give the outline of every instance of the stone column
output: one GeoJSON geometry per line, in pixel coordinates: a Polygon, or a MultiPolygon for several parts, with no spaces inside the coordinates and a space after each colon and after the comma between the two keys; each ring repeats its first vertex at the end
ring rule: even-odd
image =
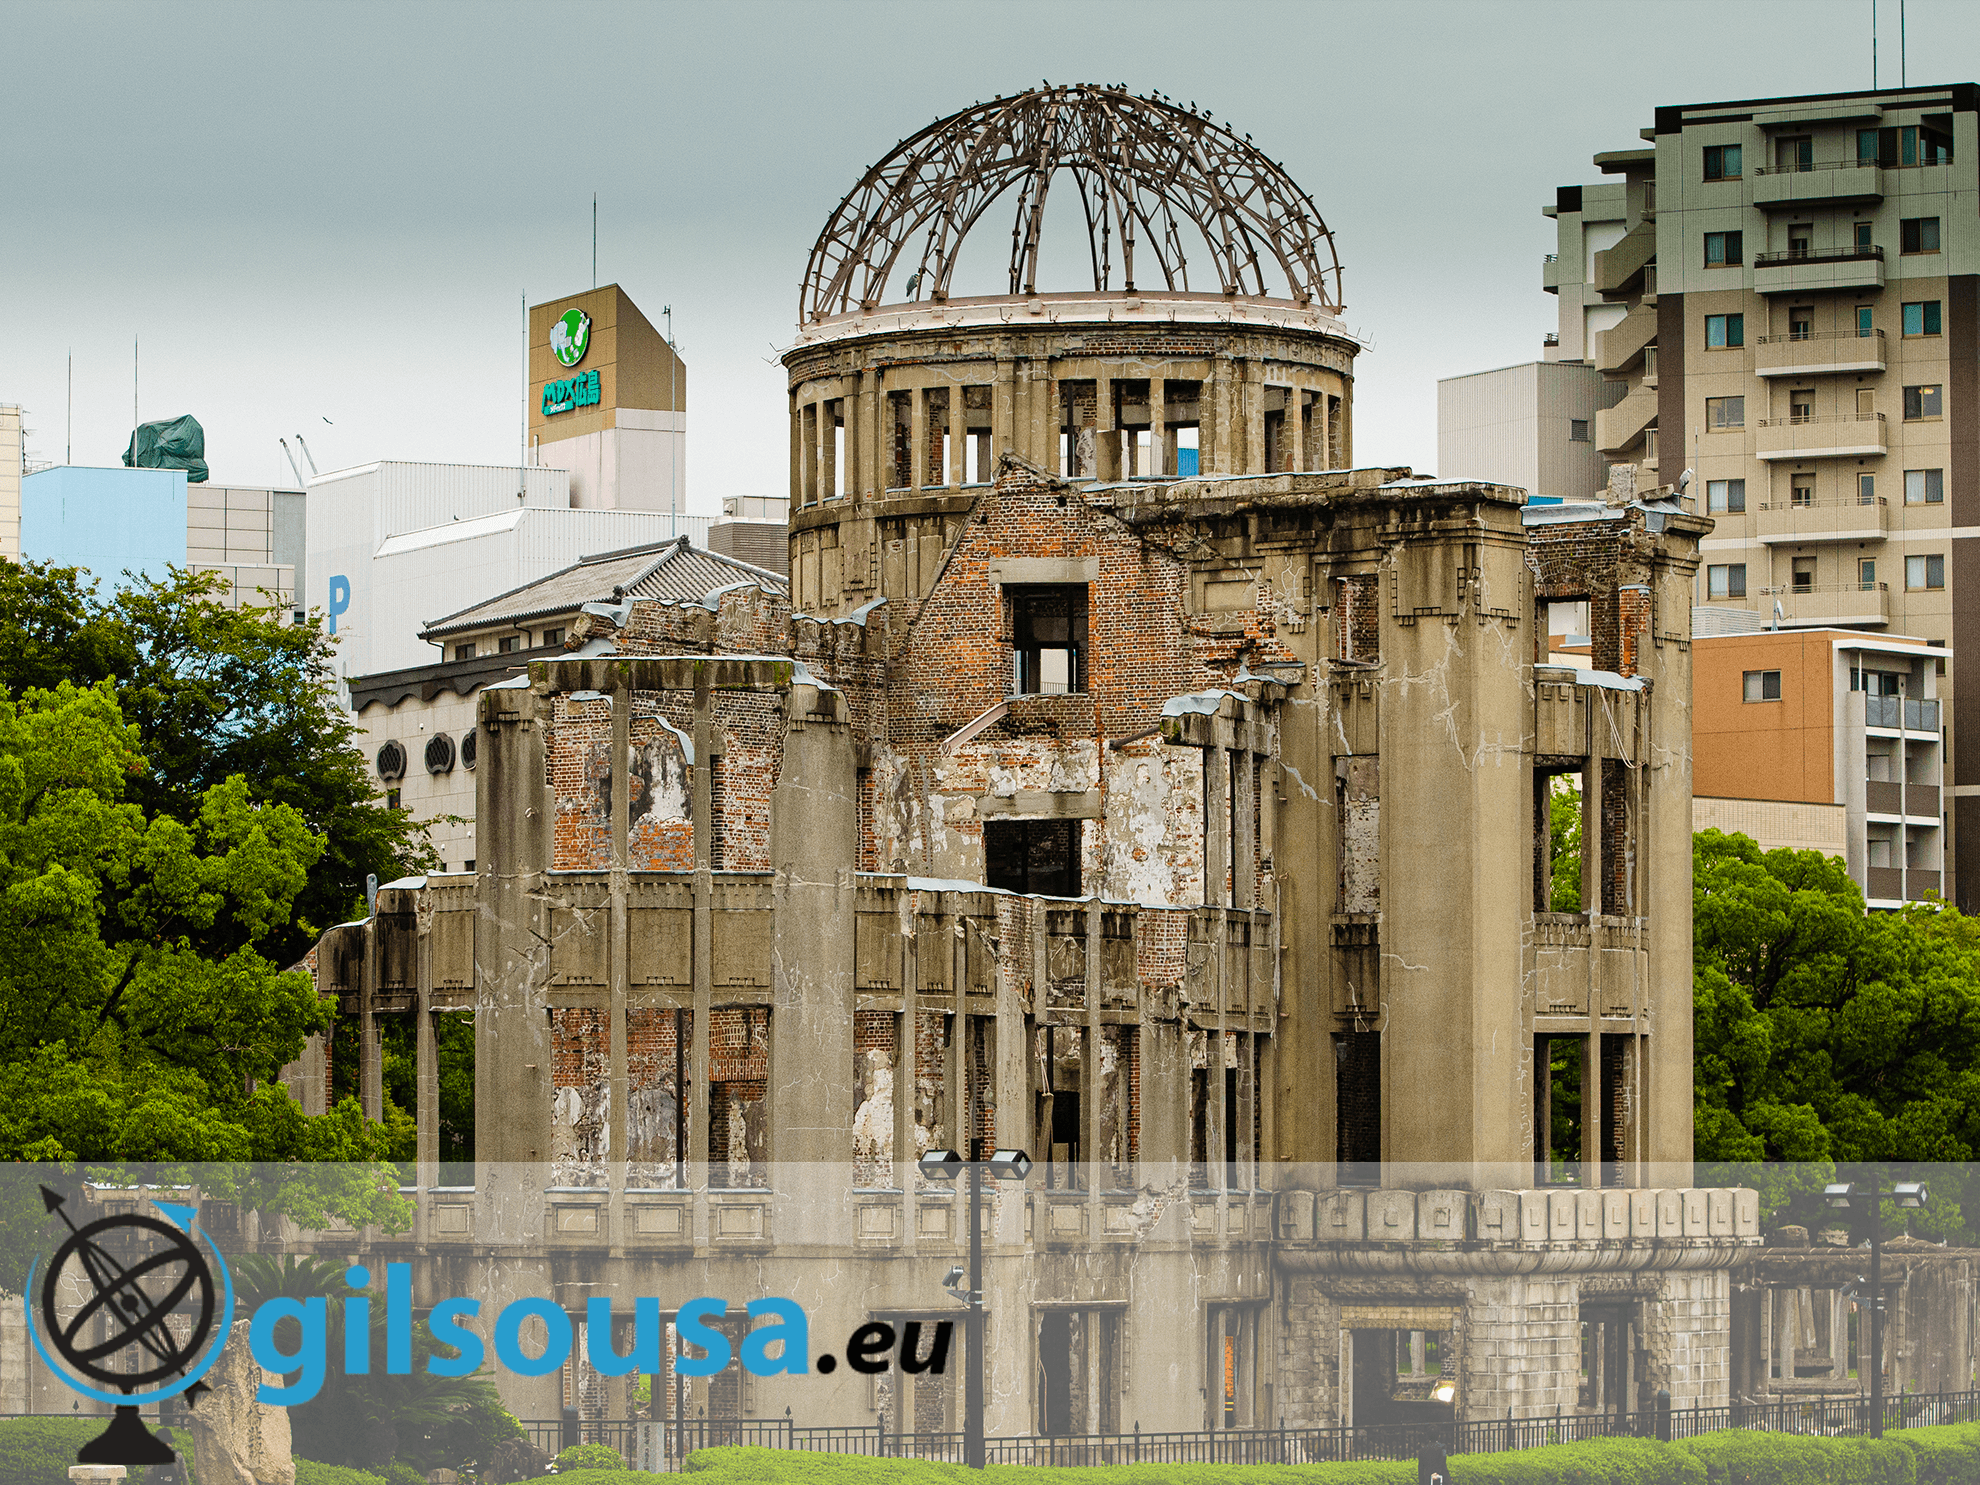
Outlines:
{"type": "MultiPolygon", "coordinates": [[[[854,859],[858,837],[856,764],[848,712],[842,692],[795,683],[788,693],[783,767],[769,806],[776,909],[772,969],[771,1082],[779,1166],[786,1173],[801,1165],[837,1175],[852,1157],[846,1122],[844,1077],[853,1057],[854,872],[840,864],[854,859]]],[[[824,1229],[849,1219],[843,1200],[799,1212],[810,1241],[822,1241],[824,1229]]],[[[829,1241],[851,1241],[850,1231],[829,1241]]]]}
{"type": "Polygon", "coordinates": [[[686,1172],[689,1187],[706,1186],[712,1062],[712,787],[709,767],[714,745],[708,663],[695,664],[691,814],[694,836],[693,963],[692,1049],[686,1068],[692,1091],[686,1128],[686,1149],[677,1153],[686,1172]],[[702,1166],[698,1180],[694,1167],[702,1166]]]}
{"type": "Polygon", "coordinates": [[[1261,474],[1269,472],[1266,467],[1264,367],[1254,360],[1246,363],[1242,389],[1244,400],[1245,445],[1242,469],[1246,474],[1261,474]]]}
{"type": "Polygon", "coordinates": [[[627,662],[619,662],[611,668],[609,697],[612,708],[610,765],[612,773],[607,926],[608,937],[607,1078],[608,1086],[604,1162],[610,1196],[607,1215],[608,1240],[616,1247],[623,1244],[624,1202],[629,1146],[627,1109],[629,1096],[629,860],[632,685],[627,662]]]}
{"type": "Polygon", "coordinates": [[[789,493],[790,508],[794,513],[804,505],[804,488],[803,475],[805,464],[803,456],[803,405],[798,399],[798,391],[792,390],[789,401],[790,416],[789,447],[790,464],[789,493]]]}
{"type": "Polygon", "coordinates": [[[910,487],[918,491],[929,484],[927,465],[927,388],[918,386],[910,390],[910,487]]]}
{"type": "Polygon", "coordinates": [[[986,476],[994,479],[994,461],[1004,453],[1014,451],[1015,399],[1015,363],[1010,357],[999,357],[996,364],[992,396],[992,469],[986,476]]]}
{"type": "MultiPolygon", "coordinates": [[[[1110,1183],[1110,1172],[1104,1167],[1100,1136],[1103,1087],[1100,1076],[1100,1040],[1102,1032],[1099,1009],[1102,992],[1101,943],[1102,918],[1100,899],[1097,892],[1086,901],[1084,917],[1085,954],[1084,1023],[1080,1031],[1082,1051],[1081,1076],[1080,1139],[1086,1168],[1088,1201],[1097,1201],[1102,1186],[1110,1183]]],[[[1098,1217],[1090,1219],[1090,1231],[1098,1231],[1098,1217]]]]}
{"type": "Polygon", "coordinates": [[[1167,458],[1166,380],[1159,376],[1151,376],[1149,380],[1149,410],[1150,414],[1149,455],[1150,469],[1136,472],[1169,475],[1174,473],[1173,463],[1167,458]]]}

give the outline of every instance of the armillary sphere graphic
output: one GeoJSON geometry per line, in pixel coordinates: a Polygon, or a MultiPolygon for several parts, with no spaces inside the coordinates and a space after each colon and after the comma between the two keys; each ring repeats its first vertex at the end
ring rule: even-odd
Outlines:
{"type": "Polygon", "coordinates": [[[137,1405],[184,1394],[191,1404],[207,1389],[201,1380],[224,1344],[235,1304],[230,1275],[216,1248],[221,1277],[219,1294],[189,1206],[153,1200],[163,1218],[134,1213],[104,1217],[77,1228],[64,1209],[63,1195],[43,1186],[44,1205],[70,1229],[42,1276],[38,1318],[33,1309],[34,1275],[31,1268],[24,1298],[30,1332],[43,1359],[73,1391],[117,1407],[110,1429],[77,1452],[83,1464],[172,1463],[173,1451],[144,1427],[137,1405]],[[184,1317],[191,1325],[183,1338],[174,1331],[173,1318],[184,1317]],[[51,1346],[66,1367],[49,1354],[51,1346]]]}

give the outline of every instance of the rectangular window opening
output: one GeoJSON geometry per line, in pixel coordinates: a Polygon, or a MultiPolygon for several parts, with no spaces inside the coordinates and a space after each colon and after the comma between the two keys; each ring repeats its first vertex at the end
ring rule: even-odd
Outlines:
{"type": "Polygon", "coordinates": [[[988,820],[984,822],[985,885],[1023,894],[1058,897],[1076,897],[1081,893],[1080,822],[1076,820],[988,820]]]}
{"type": "Polygon", "coordinates": [[[1540,1036],[1534,1040],[1535,1153],[1536,1183],[1543,1186],[1580,1185],[1582,1181],[1582,1067],[1585,1038],[1577,1036],[1540,1036]]]}
{"type": "Polygon", "coordinates": [[[1375,1185],[1380,1183],[1382,1104],[1381,1069],[1381,1035],[1379,1030],[1356,1030],[1333,1034],[1336,1067],[1337,1160],[1346,1168],[1339,1175],[1342,1185],[1375,1185]]]}
{"type": "Polygon", "coordinates": [[[1743,700],[1748,703],[1781,700],[1781,672],[1777,670],[1744,671],[1743,680],[1743,700]]]}
{"type": "Polygon", "coordinates": [[[1708,513],[1743,513],[1746,508],[1745,479],[1727,480],[1713,480],[1707,482],[1708,513]]]}
{"type": "Polygon", "coordinates": [[[1943,417],[1943,388],[1941,384],[1923,384],[1904,387],[1903,392],[1904,419],[1908,421],[1935,420],[1943,417]]]}
{"type": "Polygon", "coordinates": [[[1013,695],[1084,693],[1086,688],[1087,590],[1085,584],[1012,586],[1013,695]]]}
{"type": "Polygon", "coordinates": [[[1904,303],[1902,307],[1902,334],[1907,337],[1936,336],[1941,335],[1941,301],[1933,300],[1904,303]]]}
{"type": "Polygon", "coordinates": [[[1905,503],[1909,505],[1944,503],[1943,469],[1916,469],[1904,471],[1905,503]]]}
{"type": "Polygon", "coordinates": [[[1926,254],[1939,252],[1941,243],[1940,218],[1935,216],[1900,220],[1900,249],[1903,254],[1926,254]]]}
{"type": "Polygon", "coordinates": [[[1714,599],[1744,598],[1746,594],[1746,564],[1714,564],[1707,567],[1707,596],[1714,599]]]}

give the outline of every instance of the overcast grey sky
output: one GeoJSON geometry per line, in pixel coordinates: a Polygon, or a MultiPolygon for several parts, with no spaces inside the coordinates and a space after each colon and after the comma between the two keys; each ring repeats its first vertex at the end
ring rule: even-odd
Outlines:
{"type": "MultiPolygon", "coordinates": [[[[1252,138],[1310,192],[1337,237],[1350,327],[1366,339],[1356,389],[1357,459],[1434,469],[1436,378],[1537,357],[1555,305],[1537,286],[1552,227],[1538,213],[1556,185],[1592,179],[1591,153],[1633,146],[1656,105],[1860,87],[1870,83],[1870,0],[1391,3],[1067,3],[415,4],[99,5],[16,1],[5,10],[6,82],[0,89],[0,399],[25,405],[37,458],[64,457],[65,357],[74,351],[74,462],[116,463],[132,426],[132,337],[141,340],[140,416],[198,415],[216,481],[291,482],[276,438],[302,430],[323,469],[381,458],[502,463],[517,456],[522,398],[522,306],[589,286],[592,192],[599,192],[599,281],[619,281],[654,321],[669,302],[690,375],[689,488],[694,509],[713,510],[724,493],[781,493],[787,454],[778,350],[792,338],[798,279],[822,222],[866,167],[938,115],[1046,80],[1116,82],[1198,103],[1252,138]]],[[[1980,77],[1980,7],[1967,0],[1907,0],[1910,76],[1928,84],[1980,77]]],[[[1898,0],[1881,0],[1883,83],[1898,82],[1898,0]]]]}

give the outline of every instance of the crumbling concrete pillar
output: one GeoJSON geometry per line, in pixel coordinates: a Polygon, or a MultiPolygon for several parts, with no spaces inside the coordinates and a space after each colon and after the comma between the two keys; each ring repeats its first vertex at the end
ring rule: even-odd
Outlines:
{"type": "Polygon", "coordinates": [[[1166,380],[1160,376],[1151,376],[1149,380],[1149,405],[1150,421],[1149,444],[1149,469],[1143,470],[1137,469],[1137,473],[1168,475],[1174,472],[1174,464],[1165,460],[1165,451],[1167,439],[1166,412],[1166,380]]]}
{"type": "Polygon", "coordinates": [[[554,814],[545,779],[544,734],[550,702],[532,689],[496,685],[478,696],[477,837],[476,1016],[477,1029],[476,1104],[483,1113],[477,1128],[477,1165],[548,1161],[550,1151],[553,1084],[550,1029],[540,995],[549,973],[549,921],[544,891],[554,814]]]}
{"type": "MultiPolygon", "coordinates": [[[[799,683],[787,692],[783,767],[770,804],[775,928],[772,952],[771,1090],[780,1228],[787,1220],[811,1242],[851,1243],[851,1207],[831,1194],[842,1191],[851,1151],[845,1115],[845,1069],[852,1065],[854,1046],[854,871],[858,841],[856,759],[845,697],[835,689],[799,683]]],[[[904,988],[904,999],[912,1005],[912,986],[904,988]]]]}

